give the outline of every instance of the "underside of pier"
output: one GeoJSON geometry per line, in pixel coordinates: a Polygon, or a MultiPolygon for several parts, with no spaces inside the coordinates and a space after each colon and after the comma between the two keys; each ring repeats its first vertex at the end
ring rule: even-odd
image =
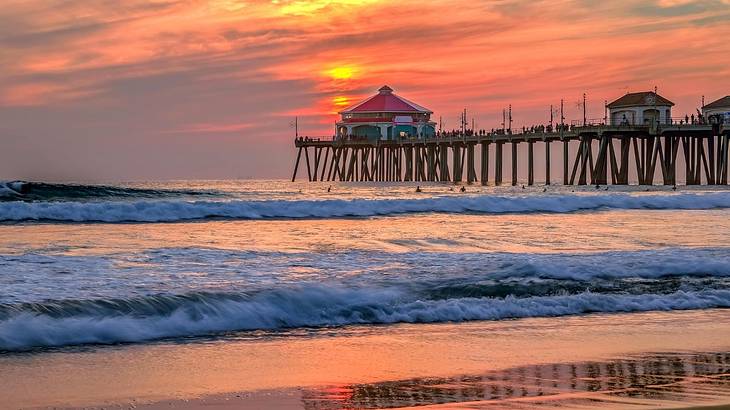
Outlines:
{"type": "Polygon", "coordinates": [[[296,180],[299,170],[305,168],[308,181],[420,181],[502,185],[505,162],[509,164],[511,185],[536,183],[536,165],[539,165],[540,183],[549,184],[560,182],[565,185],[627,185],[631,183],[642,185],[665,184],[710,185],[727,184],[730,135],[730,128],[727,124],[711,125],[678,125],[663,127],[622,127],[600,126],[577,127],[570,132],[550,133],[499,134],[483,136],[469,136],[372,142],[368,141],[296,139],[295,145],[298,150],[292,181],[296,180]],[[559,167],[562,159],[562,181],[551,179],[553,167],[559,167]],[[507,162],[504,157],[505,144],[511,152],[507,162]],[[551,149],[558,144],[558,150],[551,149]]]}

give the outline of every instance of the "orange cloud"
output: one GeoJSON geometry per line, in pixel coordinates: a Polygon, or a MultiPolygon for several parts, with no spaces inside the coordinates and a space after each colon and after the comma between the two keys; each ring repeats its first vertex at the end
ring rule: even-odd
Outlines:
{"type": "MultiPolygon", "coordinates": [[[[50,112],[61,109],[74,111],[61,120],[53,116],[55,128],[74,125],[100,115],[111,128],[122,130],[134,126],[138,135],[159,135],[160,129],[191,133],[243,132],[242,124],[257,124],[244,132],[279,141],[289,138],[288,117],[299,116],[308,134],[331,134],[336,112],[388,84],[400,94],[431,109],[448,123],[457,124],[459,112],[465,107],[485,129],[498,126],[503,108],[512,104],[516,127],[547,121],[550,104],[559,105],[561,98],[572,103],[588,93],[590,117],[603,116],[603,103],[626,92],[659,88],[660,92],[677,103],[676,113],[693,112],[703,93],[712,98],[730,93],[730,42],[730,0],[620,0],[605,2],[580,0],[422,1],[292,0],[128,1],[101,5],[80,0],[31,0],[6,4],[0,14],[0,104],[6,107],[43,107],[50,112]]],[[[568,119],[578,118],[580,112],[570,103],[566,105],[568,119]]]]}

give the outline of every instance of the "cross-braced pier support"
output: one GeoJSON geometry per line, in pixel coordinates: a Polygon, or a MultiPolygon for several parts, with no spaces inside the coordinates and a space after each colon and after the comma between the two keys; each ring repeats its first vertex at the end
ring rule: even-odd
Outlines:
{"type": "Polygon", "coordinates": [[[527,185],[534,185],[536,165],[535,145],[544,147],[544,181],[547,186],[551,183],[551,142],[562,142],[563,185],[626,185],[633,181],[641,185],[653,185],[659,173],[663,185],[676,185],[679,181],[689,185],[708,184],[727,184],[730,147],[730,125],[668,125],[661,127],[577,127],[570,133],[528,133],[516,135],[498,135],[368,142],[364,141],[317,141],[301,139],[296,141],[297,153],[292,181],[296,180],[302,161],[309,181],[417,181],[449,182],[488,185],[491,174],[495,186],[503,183],[503,152],[505,143],[510,143],[511,161],[511,185],[517,185],[520,166],[526,167],[527,185]],[[526,143],[526,150],[522,151],[519,146],[526,143]],[[526,160],[520,160],[521,154],[526,156],[526,160]],[[684,178],[678,178],[682,170],[684,178]]]}

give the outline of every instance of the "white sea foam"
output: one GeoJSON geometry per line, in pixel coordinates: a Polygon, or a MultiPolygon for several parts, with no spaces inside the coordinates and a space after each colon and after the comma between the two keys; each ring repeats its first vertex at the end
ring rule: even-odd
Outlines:
{"type": "Polygon", "coordinates": [[[673,209],[696,210],[723,208],[730,208],[730,192],[709,193],[649,194],[555,194],[520,196],[496,196],[492,195],[435,197],[426,199],[365,199],[339,200],[197,201],[171,200],[141,201],[67,202],[0,202],[0,221],[43,220],[67,221],[134,222],[163,222],[211,218],[255,219],[276,218],[317,218],[360,217],[432,212],[445,213],[522,213],[539,212],[562,213],[590,210],[611,209],[673,209]]]}
{"type": "Polygon", "coordinates": [[[83,306],[76,303],[65,312],[63,307],[36,309],[21,308],[7,312],[0,322],[0,350],[22,350],[34,347],[60,346],[87,343],[105,343],[134,342],[168,337],[191,336],[238,330],[333,326],[353,324],[416,323],[558,316],[598,312],[632,312],[658,310],[679,310],[730,307],[730,290],[679,291],[671,294],[643,294],[639,295],[582,293],[578,294],[519,298],[465,298],[430,300],[410,300],[403,291],[391,288],[349,289],[319,286],[261,293],[250,297],[235,297],[219,295],[197,296],[193,298],[115,302],[116,309],[110,309],[110,303],[83,306]],[[158,314],[150,313],[151,309],[162,309],[158,314]]]}

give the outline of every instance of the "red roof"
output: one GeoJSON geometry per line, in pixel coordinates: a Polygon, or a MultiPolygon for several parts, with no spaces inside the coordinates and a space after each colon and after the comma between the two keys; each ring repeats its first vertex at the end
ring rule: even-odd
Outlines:
{"type": "Polygon", "coordinates": [[[378,94],[371,97],[340,112],[340,114],[350,113],[377,112],[387,112],[392,113],[396,112],[411,113],[431,113],[433,112],[421,106],[394,94],[392,89],[386,85],[380,88],[378,94]]]}

